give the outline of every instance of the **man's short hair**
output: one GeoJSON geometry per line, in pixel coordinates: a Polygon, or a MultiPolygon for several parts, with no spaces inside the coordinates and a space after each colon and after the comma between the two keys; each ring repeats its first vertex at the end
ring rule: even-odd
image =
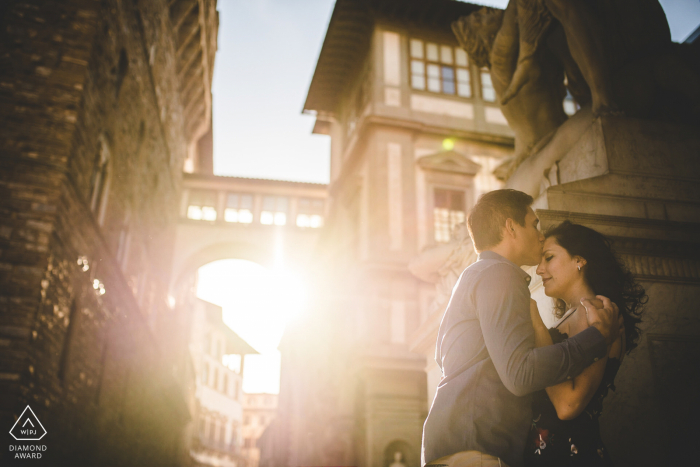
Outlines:
{"type": "Polygon", "coordinates": [[[483,194],[469,213],[467,220],[468,229],[476,250],[479,252],[499,244],[502,239],[502,230],[508,218],[512,219],[520,225],[524,226],[528,207],[533,203],[533,198],[528,194],[512,189],[500,189],[483,194]]]}

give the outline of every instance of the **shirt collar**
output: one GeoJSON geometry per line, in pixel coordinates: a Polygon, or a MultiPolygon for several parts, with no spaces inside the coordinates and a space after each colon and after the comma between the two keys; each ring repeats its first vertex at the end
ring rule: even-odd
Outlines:
{"type": "Polygon", "coordinates": [[[496,260],[507,263],[511,265],[518,270],[520,274],[528,285],[530,284],[531,280],[531,276],[516,264],[509,260],[499,254],[489,250],[486,250],[479,253],[478,258],[479,260],[484,259],[491,259],[496,260]]]}

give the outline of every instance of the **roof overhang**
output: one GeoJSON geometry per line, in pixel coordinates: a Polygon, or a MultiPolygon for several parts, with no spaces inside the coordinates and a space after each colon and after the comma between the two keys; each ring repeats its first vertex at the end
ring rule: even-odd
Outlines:
{"type": "Polygon", "coordinates": [[[331,18],[303,109],[304,113],[328,114],[333,115],[347,86],[351,82],[368,52],[375,21],[380,20],[398,23],[409,26],[443,30],[451,34],[451,23],[462,16],[468,15],[483,6],[454,0],[337,0],[331,18]]]}

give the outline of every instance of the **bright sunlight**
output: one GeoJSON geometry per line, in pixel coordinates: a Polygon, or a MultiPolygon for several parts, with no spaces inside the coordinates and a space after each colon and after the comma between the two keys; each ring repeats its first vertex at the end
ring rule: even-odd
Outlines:
{"type": "Polygon", "coordinates": [[[271,393],[278,393],[280,376],[280,353],[277,349],[287,323],[300,313],[305,304],[305,288],[300,275],[286,269],[275,269],[271,270],[250,261],[230,259],[209,263],[198,270],[197,297],[223,307],[223,321],[261,354],[246,356],[243,379],[243,391],[250,393],[260,392],[271,393]]]}

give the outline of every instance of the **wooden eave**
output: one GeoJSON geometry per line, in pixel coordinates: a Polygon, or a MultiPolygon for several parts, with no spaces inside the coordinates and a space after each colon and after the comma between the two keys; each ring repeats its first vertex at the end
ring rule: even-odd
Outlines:
{"type": "Polygon", "coordinates": [[[321,113],[334,114],[340,102],[342,96],[368,52],[375,21],[388,21],[410,26],[451,31],[451,23],[461,17],[469,14],[483,6],[454,0],[337,0],[331,18],[303,109],[304,113],[321,113]]]}

